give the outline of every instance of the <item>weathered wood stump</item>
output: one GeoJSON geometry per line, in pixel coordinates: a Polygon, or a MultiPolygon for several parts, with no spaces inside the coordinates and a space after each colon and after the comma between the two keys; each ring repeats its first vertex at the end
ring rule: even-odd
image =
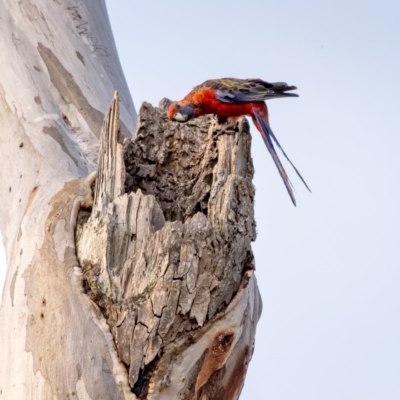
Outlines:
{"type": "Polygon", "coordinates": [[[243,118],[233,123],[221,123],[214,117],[202,117],[184,124],[172,123],[165,117],[168,100],[164,99],[157,109],[144,102],[140,111],[137,132],[133,139],[124,143],[120,132],[118,99],[116,95],[102,129],[98,175],[94,191],[93,210],[81,210],[76,233],[78,255],[88,295],[99,306],[111,329],[119,357],[129,370],[129,384],[138,399],[235,399],[239,396],[253,348],[256,325],[261,312],[261,302],[254,274],[254,260],[250,242],[255,239],[253,169],[250,151],[251,138],[247,121],[243,118]]]}

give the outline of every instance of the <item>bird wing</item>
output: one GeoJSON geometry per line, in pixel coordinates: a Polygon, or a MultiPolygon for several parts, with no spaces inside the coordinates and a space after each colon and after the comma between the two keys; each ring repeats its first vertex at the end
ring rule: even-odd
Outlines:
{"type": "Polygon", "coordinates": [[[215,90],[216,94],[216,99],[225,103],[245,103],[263,101],[269,99],[283,97],[298,97],[298,95],[294,93],[285,93],[298,88],[294,86],[290,86],[283,82],[270,83],[259,79],[248,79],[244,80],[233,78],[224,78],[220,79],[207,81],[202,85],[208,86],[215,90]]]}

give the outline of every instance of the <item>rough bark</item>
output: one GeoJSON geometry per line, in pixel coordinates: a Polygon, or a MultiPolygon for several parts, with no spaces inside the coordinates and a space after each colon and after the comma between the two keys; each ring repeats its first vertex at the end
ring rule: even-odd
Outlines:
{"type": "Polygon", "coordinates": [[[137,134],[123,148],[118,126],[117,102],[115,99],[102,130],[98,176],[92,213],[82,212],[77,232],[78,255],[89,296],[99,305],[111,329],[119,356],[129,371],[129,384],[139,399],[238,399],[252,352],[256,325],[261,311],[261,304],[254,276],[254,262],[250,244],[255,237],[255,225],[253,215],[253,168],[250,153],[249,127],[245,118],[231,124],[220,124],[216,119],[205,117],[184,125],[168,122],[165,111],[168,101],[164,100],[157,109],[145,103],[140,110],[137,134]]]}

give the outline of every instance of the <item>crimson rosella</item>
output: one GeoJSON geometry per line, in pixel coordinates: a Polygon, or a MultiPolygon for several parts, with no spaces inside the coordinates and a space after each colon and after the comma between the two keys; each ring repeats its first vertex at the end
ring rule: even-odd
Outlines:
{"type": "Polygon", "coordinates": [[[294,93],[286,93],[297,88],[293,86],[289,86],[284,82],[269,83],[259,79],[247,79],[223,78],[221,79],[208,80],[197,86],[186,96],[180,101],[172,103],[168,111],[168,118],[173,121],[182,122],[207,114],[215,114],[224,118],[238,117],[246,115],[251,117],[256,127],[261,134],[267,148],[272,157],[294,205],[296,204],[292,185],[285,170],[280,161],[273,145],[273,140],[311,193],[311,191],[299,172],[281,147],[269,124],[268,111],[265,100],[281,97],[299,97],[294,93]]]}

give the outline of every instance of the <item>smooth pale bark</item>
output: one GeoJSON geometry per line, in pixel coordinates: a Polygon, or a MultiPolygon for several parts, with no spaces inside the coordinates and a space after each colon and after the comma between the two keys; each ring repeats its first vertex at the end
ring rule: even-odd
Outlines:
{"type": "Polygon", "coordinates": [[[117,56],[104,1],[34,0],[3,0],[0,9],[1,60],[0,89],[0,225],[8,263],[8,268],[0,313],[0,397],[9,400],[78,398],[83,399],[107,399],[132,398],[125,368],[117,358],[112,337],[103,317],[84,294],[74,246],[74,226],[80,203],[91,197],[90,179],[80,179],[96,169],[101,122],[116,88],[121,94],[122,120],[126,136],[133,132],[136,115],[117,56]]]}
{"type": "Polygon", "coordinates": [[[254,239],[252,168],[248,127],[244,119],[233,125],[222,125],[207,118],[185,125],[170,124],[165,117],[165,110],[144,105],[135,139],[122,145],[123,138],[133,135],[136,115],[119,63],[111,33],[104,1],[34,0],[4,0],[0,8],[0,47],[2,55],[0,81],[0,177],[0,226],[6,250],[8,269],[0,313],[0,398],[16,400],[37,399],[235,399],[239,395],[252,350],[256,324],[262,309],[255,278],[250,242],[254,239]],[[120,93],[121,123],[116,99],[102,129],[103,119],[115,89],[120,93]],[[99,178],[95,181],[101,130],[103,134],[99,178]],[[79,261],[75,241],[75,228],[78,237],[79,261]]]}

